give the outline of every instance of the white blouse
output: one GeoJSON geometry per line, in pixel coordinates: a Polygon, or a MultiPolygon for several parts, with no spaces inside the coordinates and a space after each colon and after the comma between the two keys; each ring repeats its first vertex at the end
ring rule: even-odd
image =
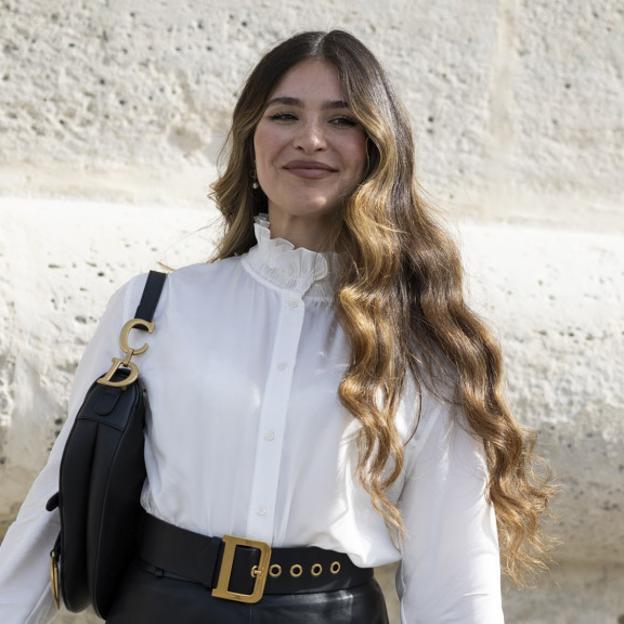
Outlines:
{"type": "MultiPolygon", "coordinates": [[[[350,360],[347,340],[336,319],[331,300],[338,254],[297,247],[284,238],[271,238],[266,212],[253,220],[257,244],[240,256],[182,267],[168,275],[154,317],[155,333],[132,332],[131,345],[150,344],[147,352],[134,358],[145,381],[153,415],[146,425],[145,458],[147,475],[140,501],[148,512],[170,523],[208,535],[232,534],[265,541],[274,546],[314,545],[347,553],[357,566],[379,566],[401,560],[395,582],[401,605],[401,624],[427,623],[498,624],[504,622],[501,601],[499,550],[494,510],[483,498],[487,472],[483,443],[457,424],[462,417],[423,388],[423,413],[415,435],[407,443],[405,469],[388,494],[401,509],[409,533],[401,551],[396,548],[384,523],[354,475],[358,452],[353,442],[360,424],[339,402],[337,388],[350,360]]],[[[124,321],[133,318],[147,278],[146,271],[131,278],[113,293],[77,368],[70,395],[67,420],[0,547],[0,621],[4,624],[48,624],[56,613],[49,586],[49,553],[59,529],[58,509],[47,513],[45,503],[58,488],[58,472],[64,444],[88,386],[109,369],[112,358],[119,355],[118,337],[124,321]]],[[[396,420],[405,441],[416,424],[418,398],[413,381],[409,375],[396,420]]]]}

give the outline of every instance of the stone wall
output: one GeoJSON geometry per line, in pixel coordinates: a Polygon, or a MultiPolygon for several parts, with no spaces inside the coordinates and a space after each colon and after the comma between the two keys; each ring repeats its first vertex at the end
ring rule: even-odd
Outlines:
{"type": "MultiPolygon", "coordinates": [[[[428,198],[441,208],[462,249],[467,271],[467,295],[503,343],[509,400],[519,420],[540,430],[538,452],[548,458],[563,488],[553,507],[559,518],[549,529],[563,540],[556,565],[538,589],[521,591],[504,586],[506,621],[531,624],[624,622],[624,390],[624,217],[621,178],[624,162],[624,8],[615,0],[581,2],[447,1],[319,3],[225,2],[58,2],[0,0],[0,483],[0,523],[6,526],[14,517],[65,416],[68,387],[76,364],[109,295],[122,281],[163,261],[174,266],[205,260],[216,235],[216,213],[205,198],[232,108],[244,79],[260,55],[278,41],[300,30],[343,28],[360,37],[378,55],[412,115],[419,176],[428,198]]],[[[397,623],[392,566],[377,571],[397,623]]],[[[57,621],[89,621],[89,617],[62,615],[57,621]]]]}

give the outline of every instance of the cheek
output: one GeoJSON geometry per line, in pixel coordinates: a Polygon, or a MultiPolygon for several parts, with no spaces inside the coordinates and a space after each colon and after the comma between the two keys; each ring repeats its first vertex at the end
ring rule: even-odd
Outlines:
{"type": "Polygon", "coordinates": [[[366,166],[366,139],[356,135],[353,140],[346,144],[344,153],[346,162],[353,163],[351,168],[354,175],[358,175],[363,171],[366,166]]]}
{"type": "Polygon", "coordinates": [[[256,156],[256,160],[267,164],[276,154],[279,151],[281,143],[279,134],[269,128],[261,122],[257,127],[254,139],[254,144],[256,156]]]}

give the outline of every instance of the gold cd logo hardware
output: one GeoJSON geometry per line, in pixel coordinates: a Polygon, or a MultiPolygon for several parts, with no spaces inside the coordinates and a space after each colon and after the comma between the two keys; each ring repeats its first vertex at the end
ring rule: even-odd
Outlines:
{"type": "Polygon", "coordinates": [[[145,352],[149,348],[147,343],[140,347],[136,348],[131,347],[128,343],[130,330],[136,327],[143,327],[151,334],[154,330],[155,326],[153,322],[138,318],[133,318],[126,322],[122,328],[120,335],[119,341],[122,352],[126,354],[123,359],[117,358],[113,358],[111,367],[104,376],[97,379],[97,383],[113,387],[125,387],[135,382],[138,377],[139,373],[138,367],[131,360],[134,355],[139,355],[145,352]],[[112,381],[113,375],[122,365],[130,369],[130,373],[123,379],[119,381],[112,381]]]}

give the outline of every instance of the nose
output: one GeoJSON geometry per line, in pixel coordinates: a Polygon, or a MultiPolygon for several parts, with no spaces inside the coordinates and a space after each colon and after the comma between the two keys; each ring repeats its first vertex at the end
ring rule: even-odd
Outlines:
{"type": "Polygon", "coordinates": [[[311,120],[300,125],[294,139],[294,146],[297,148],[301,148],[305,151],[315,151],[326,147],[326,137],[321,123],[314,120],[311,120]]]}

